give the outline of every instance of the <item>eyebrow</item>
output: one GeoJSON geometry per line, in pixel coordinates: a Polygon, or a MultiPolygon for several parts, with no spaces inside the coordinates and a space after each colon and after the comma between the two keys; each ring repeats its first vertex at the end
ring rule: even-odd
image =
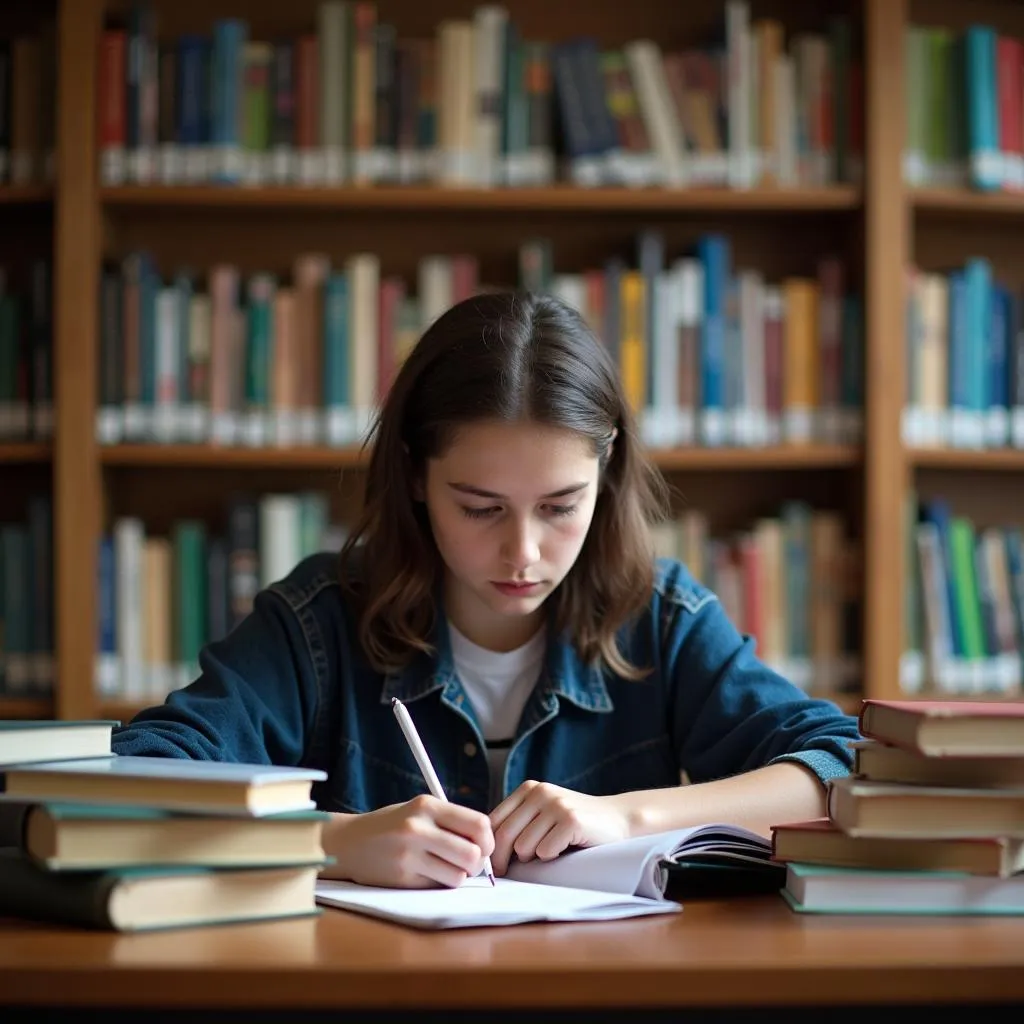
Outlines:
{"type": "MultiPolygon", "coordinates": [[[[483,498],[505,500],[506,496],[480,488],[470,484],[456,482],[447,484],[451,488],[459,492],[483,498]]],[[[588,486],[588,482],[579,482],[541,496],[542,499],[560,498],[574,495],[584,490],[588,486]]]]}

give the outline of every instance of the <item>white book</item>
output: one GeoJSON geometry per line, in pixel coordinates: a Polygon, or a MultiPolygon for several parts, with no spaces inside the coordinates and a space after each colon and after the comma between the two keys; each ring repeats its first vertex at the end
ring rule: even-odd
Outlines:
{"type": "Polygon", "coordinates": [[[663,184],[669,187],[682,187],[686,182],[687,178],[681,125],[672,105],[671,94],[665,74],[662,50],[651,40],[637,40],[625,45],[624,54],[636,92],[640,114],[652,144],[659,171],[659,178],[654,184],[663,184]]]}
{"type": "Polygon", "coordinates": [[[145,530],[141,519],[134,517],[122,517],[115,522],[113,530],[116,573],[116,625],[117,651],[120,668],[119,696],[128,700],[138,700],[144,698],[143,632],[142,615],[144,588],[142,551],[145,540],[145,530]]]}
{"type": "Polygon", "coordinates": [[[259,501],[260,573],[260,587],[266,587],[286,577],[295,567],[301,559],[300,536],[300,523],[301,507],[299,497],[290,494],[264,495],[259,501]]]}
{"type": "Polygon", "coordinates": [[[495,187],[501,183],[501,148],[502,120],[501,116],[503,87],[505,77],[504,44],[508,10],[498,4],[486,4],[475,9],[472,16],[473,27],[475,112],[473,126],[477,184],[487,187],[495,187]]]}
{"type": "Polygon", "coordinates": [[[482,875],[468,880],[459,888],[416,890],[363,886],[343,881],[319,880],[316,887],[316,902],[428,930],[468,927],[509,925],[537,921],[595,921],[680,912],[681,904],[666,897],[670,865],[694,856],[735,864],[745,863],[755,870],[783,870],[769,861],[771,842],[740,827],[718,824],[708,824],[570,852],[550,861],[513,862],[506,877],[498,878],[494,887],[482,875]]]}

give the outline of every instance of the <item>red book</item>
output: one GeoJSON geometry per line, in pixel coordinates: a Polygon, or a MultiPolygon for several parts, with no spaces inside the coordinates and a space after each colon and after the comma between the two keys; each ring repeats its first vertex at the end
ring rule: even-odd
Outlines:
{"type": "Polygon", "coordinates": [[[871,699],[863,701],[859,716],[859,729],[864,737],[934,757],[995,757],[1024,756],[1024,702],[994,701],[988,702],[950,701],[890,701],[871,699]]]}

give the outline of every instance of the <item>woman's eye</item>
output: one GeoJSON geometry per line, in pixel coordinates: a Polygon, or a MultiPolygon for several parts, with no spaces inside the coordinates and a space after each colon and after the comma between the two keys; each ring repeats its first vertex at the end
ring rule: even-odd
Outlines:
{"type": "Polygon", "coordinates": [[[499,510],[495,507],[482,508],[468,507],[462,507],[463,514],[469,518],[475,519],[489,517],[499,510]]]}
{"type": "Polygon", "coordinates": [[[555,516],[568,516],[573,515],[576,511],[577,505],[548,505],[547,509],[549,513],[555,516]]]}

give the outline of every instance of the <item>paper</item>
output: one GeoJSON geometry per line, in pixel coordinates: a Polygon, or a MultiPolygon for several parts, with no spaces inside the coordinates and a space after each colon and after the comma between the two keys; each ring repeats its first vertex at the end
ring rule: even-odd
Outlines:
{"type": "Polygon", "coordinates": [[[508,925],[532,922],[600,921],[656,914],[675,913],[682,909],[679,904],[665,900],[551,885],[542,885],[500,877],[493,888],[486,878],[471,878],[457,889],[414,890],[370,887],[342,881],[320,880],[315,887],[317,902],[424,929],[447,929],[465,927],[508,925]]]}
{"type": "Polygon", "coordinates": [[[506,875],[492,888],[484,877],[472,878],[457,889],[410,890],[366,887],[347,882],[320,880],[315,893],[319,902],[423,928],[433,929],[525,923],[531,921],[593,921],[678,912],[682,906],[664,898],[666,879],[663,864],[693,857],[738,863],[762,863],[770,857],[771,842],[741,827],[719,824],[707,824],[569,852],[551,861],[512,862],[506,875]]]}
{"type": "Polygon", "coordinates": [[[663,862],[699,855],[705,857],[713,853],[732,861],[762,861],[770,855],[770,842],[754,833],[735,826],[725,826],[716,824],[675,830],[570,852],[552,861],[512,862],[507,876],[522,881],[643,896],[654,900],[664,896],[665,876],[661,869],[663,862]]]}

